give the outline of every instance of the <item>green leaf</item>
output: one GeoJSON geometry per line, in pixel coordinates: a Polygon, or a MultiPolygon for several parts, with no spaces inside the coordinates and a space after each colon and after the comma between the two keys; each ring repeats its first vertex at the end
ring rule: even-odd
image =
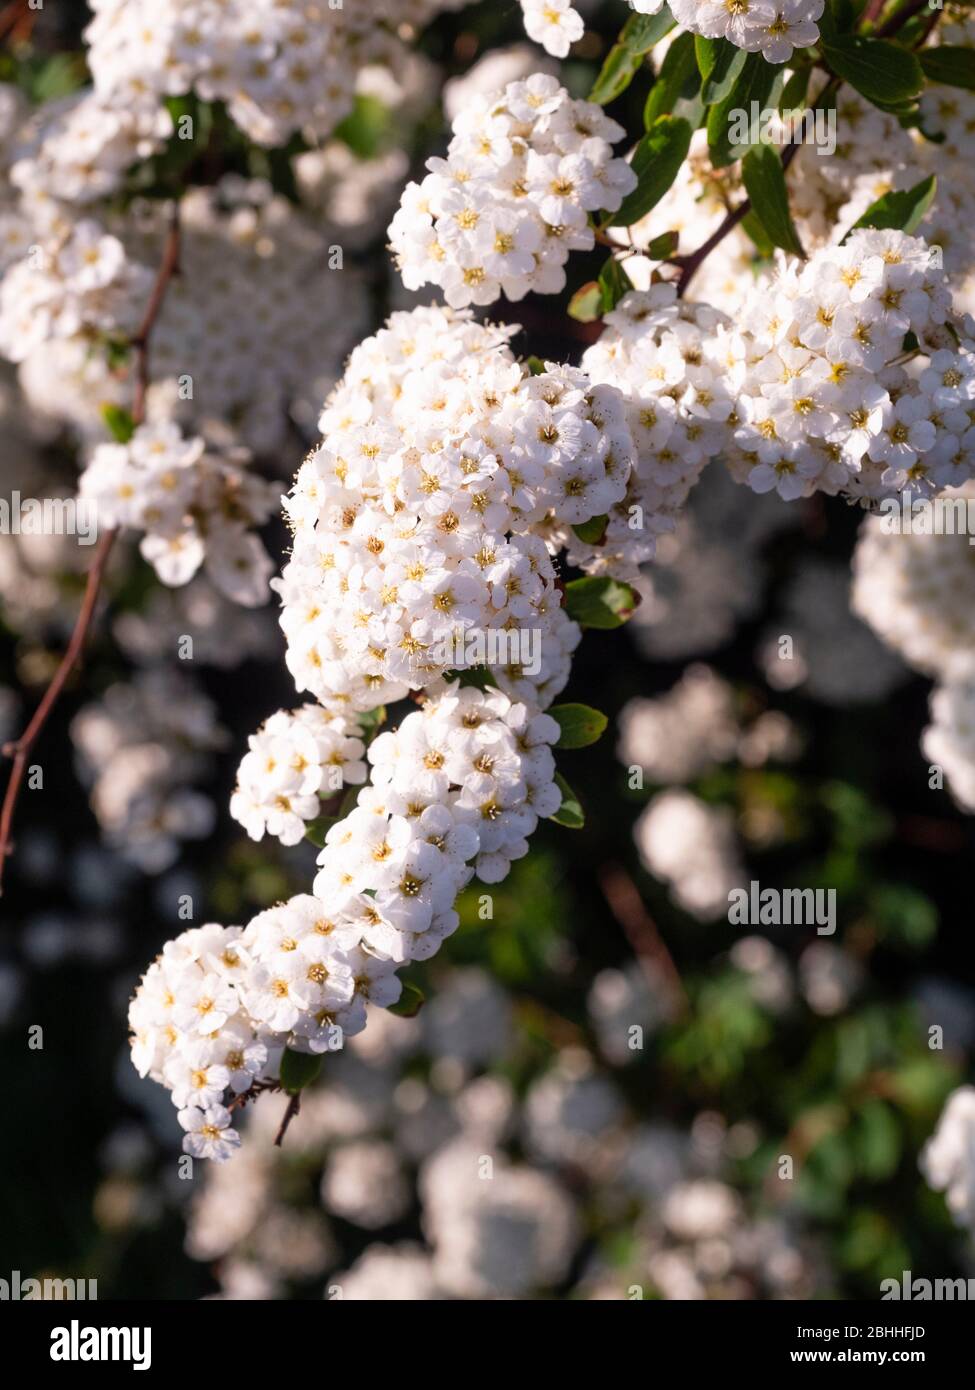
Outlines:
{"type": "Polygon", "coordinates": [[[403,981],[402,992],[398,1001],[389,1007],[388,1012],[403,1018],[413,1018],[417,1016],[426,1002],[424,993],[415,985],[408,981],[403,981]]]}
{"type": "Polygon", "coordinates": [[[379,706],[369,711],[362,712],[355,714],[355,721],[363,730],[367,741],[376,734],[381,726],[385,723],[387,716],[386,706],[379,706]]]}
{"type": "Polygon", "coordinates": [[[102,418],[115,441],[123,444],[129,442],[134,434],[136,427],[134,419],[129,411],[115,404],[104,404],[101,410],[102,418]]]}
{"type": "Polygon", "coordinates": [[[547,712],[560,724],[561,734],[556,744],[556,748],[573,750],[589,746],[598,740],[607,727],[608,719],[602,712],[581,703],[567,703],[552,707],[547,712]]]}
{"type": "Polygon", "coordinates": [[[887,105],[900,102],[917,95],[923,87],[924,75],[918,58],[896,44],[875,38],[846,34],[823,44],[824,56],[828,66],[835,75],[844,79],[871,102],[887,105]]]}
{"type": "Polygon", "coordinates": [[[693,35],[683,31],[670,46],[665,56],[658,75],[647,98],[644,111],[644,125],[646,130],[650,129],[659,116],[672,113],[675,103],[684,95],[692,96],[699,86],[693,35]]]}
{"type": "Polygon", "coordinates": [[[352,112],[334,129],[334,136],[345,144],[360,159],[376,158],[395,135],[395,124],[392,110],[376,97],[368,95],[356,95],[352,112]]]}
{"type": "Polygon", "coordinates": [[[658,14],[648,16],[636,14],[631,16],[624,27],[623,38],[632,51],[643,54],[649,51],[676,26],[676,21],[671,13],[668,5],[664,5],[658,14]]]}
{"type": "Polygon", "coordinates": [[[580,540],[589,545],[598,545],[604,537],[608,522],[608,518],[606,514],[594,517],[587,521],[573,526],[573,532],[580,540]]]}
{"type": "Polygon", "coordinates": [[[707,119],[707,137],[712,166],[721,168],[741,157],[750,144],[753,106],[759,117],[771,104],[773,89],[782,75],[780,66],[769,64],[760,53],[747,54],[745,62],[731,90],[722,100],[709,108],[707,119]],[[743,134],[748,136],[747,140],[732,139],[743,134]],[[744,130],[742,130],[742,112],[746,118],[744,130]]]}
{"type": "Polygon", "coordinates": [[[286,1048],[281,1060],[280,1071],[280,1079],[283,1089],[290,1095],[298,1094],[316,1079],[320,1071],[322,1063],[322,1055],[314,1055],[297,1052],[286,1048]]]}
{"type": "Polygon", "coordinates": [[[668,231],[652,239],[646,248],[645,253],[649,259],[659,261],[667,260],[677,252],[679,241],[679,233],[675,231],[668,231]]]}
{"type": "Polygon", "coordinates": [[[607,577],[586,577],[568,582],[565,591],[565,605],[568,616],[585,628],[608,630],[618,628],[630,618],[640,602],[639,595],[629,585],[607,577]]]}
{"type": "Polygon", "coordinates": [[[801,111],[808,105],[806,98],[812,69],[808,67],[797,69],[784,84],[778,105],[779,112],[786,113],[793,111],[801,111]]]}
{"type": "Polygon", "coordinates": [[[304,838],[320,849],[324,848],[328,831],[342,818],[337,815],[322,815],[306,823],[304,838]]]}
{"type": "Polygon", "coordinates": [[[525,365],[532,376],[544,374],[545,370],[545,364],[539,357],[532,355],[525,359],[525,365]]]}
{"type": "Polygon", "coordinates": [[[582,829],[585,823],[585,816],[581,803],[578,798],[562,775],[557,771],[555,781],[562,794],[562,803],[559,808],[549,819],[565,828],[582,829]]]}
{"type": "Polygon", "coordinates": [[[601,309],[603,314],[610,312],[633,287],[621,263],[611,255],[604,264],[599,276],[598,283],[601,295],[601,309]]]}
{"type": "Polygon", "coordinates": [[[937,184],[936,177],[932,174],[909,190],[888,193],[873,203],[853,225],[843,238],[844,242],[856,228],[894,229],[912,234],[925,216],[935,196],[937,184]]]}
{"type": "Polygon", "coordinates": [[[770,145],[761,144],[749,150],[742,163],[743,181],[754,211],[774,245],[799,256],[804,256],[804,251],[790,214],[787,187],[779,151],[770,145]]]}
{"type": "Polygon", "coordinates": [[[740,225],[743,231],[747,234],[754,244],[761,258],[767,260],[773,258],[775,247],[759,218],[753,211],[749,211],[743,218],[740,225]]]}
{"type": "Polygon", "coordinates": [[[932,82],[964,88],[968,90],[975,90],[975,52],[969,47],[945,45],[935,48],[922,50],[918,55],[923,72],[932,82]]]}
{"type": "Polygon", "coordinates": [[[625,198],[621,207],[609,220],[609,225],[629,226],[643,218],[660,200],[672,185],[688,153],[693,131],[689,122],[681,118],[665,115],[659,117],[637,145],[632,162],[632,167],[638,178],[637,188],[625,198]]]}
{"type": "Polygon", "coordinates": [[[602,291],[600,285],[595,281],[590,281],[578,289],[571,298],[567,310],[570,317],[581,322],[591,322],[599,318],[602,312],[602,291]]]}
{"type": "Polygon", "coordinates": [[[731,91],[745,64],[747,53],[724,39],[711,40],[695,36],[695,51],[702,78],[702,99],[705,106],[710,106],[725,99],[731,91]]]}
{"type": "Polygon", "coordinates": [[[676,23],[667,8],[656,16],[631,15],[606,58],[589,95],[589,100],[604,106],[620,96],[628,87],[643,64],[645,55],[676,23]]]}

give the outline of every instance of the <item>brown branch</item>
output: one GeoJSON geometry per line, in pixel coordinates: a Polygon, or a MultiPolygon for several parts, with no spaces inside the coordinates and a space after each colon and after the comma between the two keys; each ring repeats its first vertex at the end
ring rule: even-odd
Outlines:
{"type": "MultiPolygon", "coordinates": [[[[889,37],[899,31],[909,19],[922,10],[929,8],[929,0],[910,0],[909,4],[903,9],[893,15],[881,26],[875,32],[873,37],[882,38],[889,37]]],[[[941,12],[937,11],[939,17],[941,12]]]]}
{"type": "MultiPolygon", "coordinates": [[[[107,564],[118,532],[111,528],[99,539],[87,579],[83,601],[65,653],[38,707],[22,736],[2,746],[2,755],[13,760],[0,814],[0,897],[2,893],[5,866],[11,853],[14,818],[30,755],[71,674],[80,666],[87,638],[95,612],[107,564]]],[[[136,384],[131,418],[136,427],[144,422],[149,378],[149,353],[151,334],[159,315],[168,286],[179,267],[180,234],[178,207],[175,203],[161,263],[145,314],[131,345],[136,353],[136,384]]]]}
{"type": "MultiPolygon", "coordinates": [[[[668,263],[677,267],[680,273],[677,284],[677,293],[680,298],[684,295],[691,279],[704,261],[751,210],[751,201],[747,198],[737,207],[730,211],[712,235],[695,251],[686,256],[672,258],[668,263]]],[[[810,110],[816,112],[840,84],[840,80],[832,75],[821,91],[810,110]]],[[[801,147],[801,140],[793,140],[783,150],[781,160],[783,171],[787,170],[801,147]]]]}
{"type": "Polygon", "coordinates": [[[688,1000],[679,972],[671,955],[633,880],[622,866],[610,863],[600,867],[599,878],[601,889],[612,914],[622,929],[653,992],[658,990],[662,979],[666,984],[680,1014],[686,1013],[688,1000]]]}
{"type": "Polygon", "coordinates": [[[301,1093],[297,1092],[290,1097],[274,1142],[275,1147],[281,1147],[287,1131],[292,1121],[299,1114],[301,1102],[301,1093]]]}

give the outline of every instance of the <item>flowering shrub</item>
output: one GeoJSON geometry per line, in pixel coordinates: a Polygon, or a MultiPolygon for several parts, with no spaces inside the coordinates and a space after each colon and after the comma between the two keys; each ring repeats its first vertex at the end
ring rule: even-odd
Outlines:
{"type": "MultiPolygon", "coordinates": [[[[279,1094],[278,1147],[304,1104],[326,1207],[366,1231],[396,1225],[415,1198],[388,1130],[414,1106],[440,1138],[414,1142],[428,1253],[411,1246],[329,1261],[325,1236],[295,1243],[296,1272],[346,1266],[350,1288],[421,1288],[423,1297],[527,1296],[570,1280],[582,1238],[578,1191],[591,1189],[595,1227],[619,1233],[618,1207],[594,1194],[606,1176],[638,1208],[641,1257],[666,1297],[830,1292],[818,1243],[762,1224],[760,1187],[780,1150],[814,1187],[831,1148],[847,1188],[813,1195],[800,1215],[836,1219],[857,1182],[892,1180],[907,1153],[960,1225],[973,1226],[971,1100],[956,1055],[916,1036],[906,1010],[871,1013],[869,961],[874,950],[921,950],[935,932],[934,908],[872,861],[901,832],[943,850],[975,808],[975,658],[969,505],[975,498],[974,22],[967,11],[892,0],[521,1],[521,14],[467,17],[460,0],[313,5],[297,0],[92,0],[80,50],[40,62],[49,38],[15,15],[13,56],[0,73],[0,410],[10,442],[11,495],[0,555],[0,622],[15,639],[0,687],[0,724],[12,769],[0,813],[0,878],[22,871],[13,845],[42,734],[98,624],[110,634],[70,725],[78,774],[123,888],[149,874],[173,924],[128,1005],[134,1071],[170,1094],[182,1153],[270,1181],[266,1097],[279,1094]],[[934,679],[928,726],[909,730],[947,807],[933,827],[898,783],[896,818],[857,785],[856,758],[881,755],[867,716],[825,777],[811,776],[802,701],[844,711],[908,699],[908,668],[934,679]],[[574,1024],[541,998],[515,1018],[497,980],[571,981],[580,956],[564,925],[590,894],[637,959],[595,971],[574,1024]],[[694,1105],[687,1136],[633,1114],[602,1070],[626,1067],[648,1033],[660,1049],[643,1078],[694,1105]],[[568,779],[609,725],[598,698],[619,716],[617,799],[592,818],[568,779]],[[334,1152],[326,1096],[347,1086],[349,1115],[367,1106],[374,1063],[396,1096],[334,1152]],[[737,896],[762,909],[689,987],[670,950],[692,962],[737,896]],[[493,1230],[509,1211],[538,1236],[520,1264],[476,1249],[479,1213],[493,1230]],[[206,926],[181,875],[196,843],[212,857],[206,926]],[[545,877],[581,829],[579,905],[545,877]],[[764,897],[751,858],[789,849],[794,880],[764,897]],[[810,1028],[807,1073],[790,1087],[786,1034],[801,1010],[810,1028]],[[500,1181],[482,1210],[463,1177],[483,1149],[500,1181]],[[783,894],[841,896],[800,921],[781,914],[783,894]],[[26,720],[15,682],[46,690],[26,720]],[[470,1034],[442,1044],[454,1007],[470,1034]],[[836,556],[857,521],[851,570],[836,556]],[[806,930],[773,946],[773,927],[806,930]]],[[[232,1252],[258,1235],[206,1227],[226,1188],[211,1176],[190,1224],[193,1252],[232,1252]]],[[[35,964],[69,953],[56,921],[27,934],[35,964]]],[[[615,1285],[596,1261],[577,1281],[586,1298],[615,1285]]],[[[275,1288],[238,1270],[224,1289],[275,1288]]],[[[859,1230],[836,1244],[874,1249],[859,1230]]]]}

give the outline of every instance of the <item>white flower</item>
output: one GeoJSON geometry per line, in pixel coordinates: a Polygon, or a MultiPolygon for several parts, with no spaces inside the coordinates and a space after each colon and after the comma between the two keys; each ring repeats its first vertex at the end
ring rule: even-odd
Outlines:
{"type": "Polygon", "coordinates": [[[178,1120],[187,1132],[183,1140],[183,1151],[195,1158],[207,1158],[218,1163],[227,1161],[240,1144],[240,1134],[233,1129],[230,1112],[221,1105],[212,1105],[205,1108],[194,1106],[179,1111],[178,1120]]]}

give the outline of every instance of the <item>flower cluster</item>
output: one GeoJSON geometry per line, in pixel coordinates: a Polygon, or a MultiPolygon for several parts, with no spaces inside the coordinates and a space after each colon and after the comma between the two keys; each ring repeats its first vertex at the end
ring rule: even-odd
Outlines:
{"type": "Polygon", "coordinates": [[[534,376],[515,361],[506,341],[512,330],[486,327],[441,308],[423,308],[393,315],[386,328],[357,347],[319,422],[325,440],[303,463],[285,507],[294,532],[294,549],[279,584],[288,664],[299,691],[309,690],[329,709],[369,710],[454,670],[487,665],[496,684],[545,705],[567,679],[567,656],[578,637],[560,605],[552,556],[574,525],[603,514],[623,498],[632,456],[622,399],[611,386],[594,386],[578,368],[552,366],[534,376]]]}
{"type": "Polygon", "coordinates": [[[313,140],[328,135],[352,109],[359,71],[371,63],[396,69],[405,60],[405,49],[396,32],[402,25],[424,23],[441,10],[457,8],[461,0],[359,0],[352,5],[309,4],[304,0],[90,0],[95,15],[85,32],[89,63],[98,95],[119,109],[155,110],[170,96],[192,92],[205,101],[226,101],[231,118],[252,141],[263,146],[281,145],[298,130],[313,140]]]}
{"type": "Polygon", "coordinates": [[[408,185],[389,230],[391,246],[407,288],[437,284],[451,307],[490,304],[503,294],[511,301],[521,300],[528,292],[559,293],[566,283],[565,264],[572,250],[590,250],[595,242],[589,215],[598,210],[617,211],[624,197],[636,187],[636,176],[626,161],[613,157],[612,146],[625,132],[595,104],[571,98],[554,77],[537,73],[489,97],[477,98],[456,117],[446,159],[430,159],[425,181],[408,185]]]}
{"type": "Polygon", "coordinates": [[[43,245],[33,246],[7,269],[0,283],[0,354],[18,363],[50,339],[91,338],[99,334],[133,334],[153,279],[148,269],[130,260],[122,242],[93,219],[84,219],[70,226],[67,232],[43,245]]]}
{"type": "Polygon", "coordinates": [[[261,840],[266,832],[286,845],[295,845],[306,835],[307,823],[320,816],[322,799],[342,790],[342,786],[361,784],[366,778],[361,727],[340,716],[330,716],[320,705],[308,704],[292,712],[278,711],[248,741],[249,749],[238,770],[237,786],[230,803],[231,815],[243,825],[252,839],[261,840]]]}
{"type": "Polygon", "coordinates": [[[583,367],[593,381],[615,385],[626,397],[628,419],[637,457],[625,497],[610,510],[607,529],[598,546],[587,549],[578,540],[570,546],[569,557],[574,563],[627,575],[654,555],[654,536],[670,529],[708,460],[724,446],[734,405],[723,379],[723,365],[714,351],[714,342],[729,320],[707,305],[678,300],[674,285],[661,283],[644,292],[629,292],[605,319],[606,328],[598,341],[584,353],[583,367]]]}
{"type": "MultiPolygon", "coordinates": [[[[767,61],[778,64],[790,60],[795,49],[807,48],[819,40],[819,30],[816,22],[824,12],[825,0],[670,0],[670,8],[676,23],[692,32],[711,39],[724,38],[737,47],[750,52],[761,52],[767,61]]],[[[636,12],[647,15],[659,13],[665,0],[628,0],[636,12]]]]}
{"type": "Polygon", "coordinates": [[[127,443],[105,443],[96,447],[80,481],[80,498],[96,508],[100,526],[132,529],[145,532],[139,548],[164,584],[178,586],[187,583],[202,566],[215,587],[227,597],[247,607],[260,605],[267,600],[272,563],[259,538],[249,529],[266,521],[275,509],[281,490],[248,472],[238,461],[207,454],[202,438],[186,438],[171,421],[139,426],[127,443]]]}
{"type": "Polygon", "coordinates": [[[116,191],[133,165],[157,152],[172,133],[172,120],[165,107],[147,110],[132,110],[115,106],[88,90],[40,106],[34,116],[18,131],[9,178],[29,204],[48,198],[73,204],[89,204],[116,191]]]}
{"type": "Polygon", "coordinates": [[[227,735],[217,721],[215,707],[188,675],[151,667],[130,683],[116,683],[97,702],[84,706],[71,723],[71,732],[81,780],[90,784],[90,802],[107,844],[146,873],[162,873],[176,861],[181,841],[204,838],[212,832],[216,816],[213,801],[191,785],[210,771],[211,755],[223,746],[227,735]]]}
{"type": "Polygon", "coordinates": [[[952,307],[945,276],[925,242],[896,231],[858,230],[840,246],[824,248],[798,270],[781,265],[772,283],[755,289],[745,301],[736,330],[726,330],[714,351],[725,356],[727,389],[734,396],[736,417],[729,463],[735,476],[758,492],[774,490],[787,499],[822,491],[869,499],[894,496],[910,486],[930,493],[966,481],[975,469],[975,440],[969,410],[975,400],[975,357],[972,341],[953,332],[948,322],[952,307]]]}
{"type": "Polygon", "coordinates": [[[975,572],[972,565],[971,539],[975,523],[975,484],[969,483],[934,499],[904,497],[900,507],[864,520],[854,557],[853,610],[911,667],[937,680],[930,699],[931,722],[925,730],[920,745],[931,772],[939,771],[960,807],[975,812],[975,572]]]}
{"type": "MultiPolygon", "coordinates": [[[[357,807],[328,831],[312,895],[301,895],[256,916],[245,929],[210,926],[186,932],[168,945],[146,974],[130,1006],[133,1060],[138,1070],[169,1088],[180,1111],[186,1153],[219,1161],[229,1158],[240,1137],[232,1130],[227,1090],[241,1096],[256,1081],[275,1082],[284,1048],[314,1054],[335,1050],[366,1026],[366,1004],[384,1008],[398,1000],[402,987],[395,972],[404,961],[429,958],[459,923],[453,900],[475,873],[486,883],[505,877],[511,860],[522,856],[539,817],[553,814],[561,803],[551,746],[560,732],[556,721],[500,694],[445,684],[418,710],[371,744],[372,783],[359,794],[357,807]]],[[[297,715],[269,720],[248,756],[267,763],[290,760],[278,784],[292,789],[304,773],[297,715]]],[[[307,711],[302,719],[311,736],[307,759],[318,757],[330,731],[321,711],[307,711]]],[[[346,780],[361,779],[362,764],[351,761],[363,745],[340,734],[339,760],[346,780]]],[[[306,785],[322,773],[320,762],[306,785]]]]}

